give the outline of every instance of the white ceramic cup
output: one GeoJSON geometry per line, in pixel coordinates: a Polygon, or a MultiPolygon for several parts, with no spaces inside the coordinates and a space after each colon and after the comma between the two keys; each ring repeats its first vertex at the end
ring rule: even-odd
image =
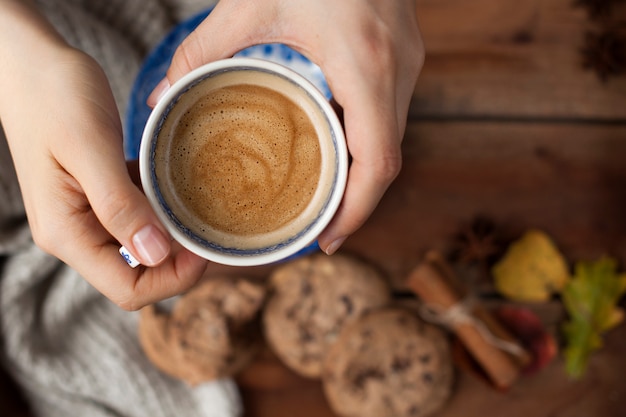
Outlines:
{"type": "MultiPolygon", "coordinates": [[[[226,265],[247,266],[267,264],[286,259],[312,244],[333,218],[340,204],[346,185],[348,166],[348,155],[343,128],[333,108],[321,92],[307,79],[283,65],[260,59],[235,57],[207,64],[187,74],[174,84],[160,99],[148,119],[142,137],[139,157],[142,186],[147,197],[159,218],[174,239],[187,249],[208,260],[226,265]],[[197,220],[190,222],[182,213],[187,211],[186,205],[171,197],[172,184],[163,178],[162,169],[167,166],[169,160],[157,157],[157,146],[164,146],[173,139],[170,133],[163,134],[162,129],[171,129],[196,99],[190,99],[208,79],[216,89],[226,84],[233,83],[233,79],[253,85],[259,83],[267,88],[274,88],[304,109],[312,122],[320,138],[321,170],[318,186],[304,214],[283,227],[271,236],[224,236],[224,232],[208,230],[198,227],[197,220]]],[[[205,86],[202,94],[212,94],[205,86]]]]}

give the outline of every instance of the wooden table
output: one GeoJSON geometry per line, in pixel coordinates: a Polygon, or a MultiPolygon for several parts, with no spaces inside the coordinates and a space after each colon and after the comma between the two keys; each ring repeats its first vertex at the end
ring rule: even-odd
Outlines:
{"type": "MultiPolygon", "coordinates": [[[[427,49],[427,59],[412,101],[406,135],[403,143],[404,165],[401,173],[367,224],[346,242],[345,249],[367,258],[379,267],[399,290],[406,276],[429,248],[448,252],[455,231],[478,215],[488,216],[512,238],[529,228],[541,228],[552,236],[569,261],[592,260],[605,253],[626,262],[626,77],[612,78],[603,84],[594,72],[583,69],[581,52],[587,31],[597,30],[598,25],[583,8],[573,6],[573,0],[418,0],[418,12],[427,49]]],[[[524,378],[507,393],[496,392],[471,375],[459,373],[453,398],[437,417],[475,417],[488,415],[514,417],[625,417],[626,382],[626,325],[608,334],[605,348],[594,356],[585,379],[575,382],[567,380],[560,357],[533,378],[524,378]]],[[[318,382],[301,378],[288,371],[267,350],[238,378],[249,417],[332,417],[318,382]]],[[[558,314],[543,314],[547,325],[558,334],[558,314]]],[[[626,4],[611,15],[626,17],[626,4]]]]}
{"type": "MultiPolygon", "coordinates": [[[[345,243],[345,250],[367,258],[383,270],[397,289],[401,289],[404,279],[429,248],[448,252],[455,232],[478,215],[489,216],[511,239],[529,228],[539,228],[550,234],[570,262],[595,259],[605,253],[626,262],[626,77],[613,78],[603,83],[594,72],[581,68],[585,33],[598,27],[583,8],[574,7],[572,0],[420,0],[417,5],[428,56],[412,102],[407,132],[403,144],[404,165],[402,171],[367,224],[345,243]]],[[[561,357],[534,377],[524,378],[507,393],[496,392],[472,375],[459,373],[454,396],[437,417],[476,417],[488,415],[515,417],[625,417],[626,324],[608,334],[605,348],[594,356],[585,378],[575,382],[567,379],[561,357]]],[[[249,417],[331,417],[318,382],[296,377],[267,352],[239,378],[249,417]]],[[[563,310],[540,313],[546,325],[557,335],[563,310]]],[[[626,17],[625,6],[613,14],[626,17]]]]}
{"type": "MultiPolygon", "coordinates": [[[[623,417],[626,413],[626,408],[623,402],[626,397],[626,385],[624,381],[626,342],[626,326],[622,326],[608,335],[605,346],[602,351],[593,356],[585,377],[578,381],[569,380],[564,371],[564,364],[560,358],[538,373],[522,379],[507,393],[497,391],[472,375],[458,372],[453,396],[443,409],[431,417],[482,417],[486,416],[529,417],[623,417]]],[[[267,351],[247,370],[238,379],[246,410],[245,417],[337,417],[328,407],[320,384],[316,381],[301,378],[285,368],[267,351]]]]}

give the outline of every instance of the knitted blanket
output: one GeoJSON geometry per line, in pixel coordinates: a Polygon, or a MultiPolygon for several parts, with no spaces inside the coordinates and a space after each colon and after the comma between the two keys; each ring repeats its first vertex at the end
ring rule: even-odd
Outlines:
{"type": "MultiPolygon", "coordinates": [[[[89,416],[159,417],[232,416],[241,414],[241,404],[235,384],[230,380],[207,383],[192,389],[183,383],[165,376],[152,366],[144,355],[137,338],[137,313],[123,311],[105,298],[73,270],[55,258],[44,253],[34,245],[27,222],[19,188],[5,139],[0,128],[0,353],[3,365],[22,387],[35,415],[48,417],[89,416]]],[[[144,56],[167,32],[177,22],[214,2],[163,0],[39,0],[38,5],[69,43],[89,53],[101,64],[108,76],[121,113],[125,111],[130,88],[144,56]]]]}

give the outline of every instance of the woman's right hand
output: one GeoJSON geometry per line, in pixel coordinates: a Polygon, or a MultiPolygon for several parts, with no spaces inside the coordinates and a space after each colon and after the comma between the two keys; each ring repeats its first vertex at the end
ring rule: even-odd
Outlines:
{"type": "Polygon", "coordinates": [[[96,288],[121,307],[131,310],[185,291],[198,280],[207,266],[207,262],[170,241],[169,235],[160,223],[144,195],[130,178],[123,152],[121,122],[108,82],[101,67],[90,56],[68,46],[30,3],[22,0],[0,0],[0,68],[0,118],[10,147],[34,240],[41,248],[65,262],[75,269],[96,288]],[[123,244],[145,267],[130,269],[117,251],[123,244]]]}

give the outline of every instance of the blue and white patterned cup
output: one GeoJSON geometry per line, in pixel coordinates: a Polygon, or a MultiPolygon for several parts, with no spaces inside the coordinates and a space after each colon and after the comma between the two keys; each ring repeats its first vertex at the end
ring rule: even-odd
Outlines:
{"type": "Polygon", "coordinates": [[[150,114],[142,136],[139,155],[141,179],[144,191],[159,218],[175,240],[191,251],[208,260],[228,265],[247,266],[267,264],[286,259],[312,244],[334,217],[343,196],[347,178],[348,154],[342,125],[325,95],[306,78],[286,66],[266,60],[243,57],[236,57],[211,63],[192,71],[177,82],[164,94],[150,114]],[[279,118],[267,123],[262,116],[249,117],[259,109],[253,104],[231,107],[221,104],[225,89],[238,89],[242,84],[250,95],[249,85],[271,90],[289,100],[257,114],[271,113],[279,118]],[[289,129],[281,120],[288,124],[305,114],[314,133],[307,135],[307,129],[289,129]],[[222,115],[224,111],[239,113],[248,127],[245,133],[235,130],[236,123],[222,115]],[[205,124],[202,128],[191,133],[181,133],[190,120],[205,124]],[[314,137],[314,145],[295,145],[304,142],[306,137],[314,137]],[[289,158],[278,149],[295,149],[289,158]],[[278,133],[287,131],[295,134],[284,138],[278,133]],[[271,135],[273,143],[264,140],[271,135]],[[181,137],[192,138],[183,143],[181,137]],[[287,113],[277,111],[284,108],[287,113]]]}

